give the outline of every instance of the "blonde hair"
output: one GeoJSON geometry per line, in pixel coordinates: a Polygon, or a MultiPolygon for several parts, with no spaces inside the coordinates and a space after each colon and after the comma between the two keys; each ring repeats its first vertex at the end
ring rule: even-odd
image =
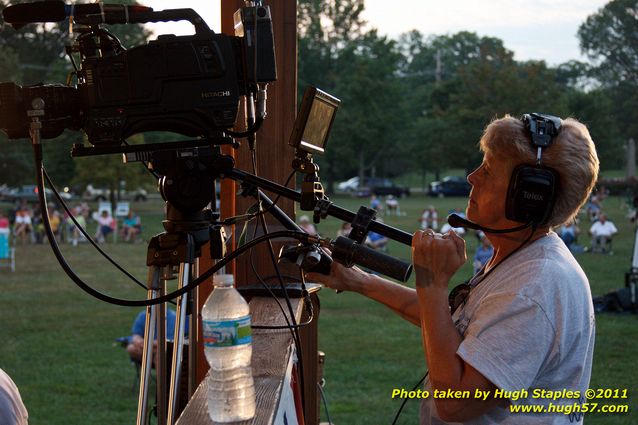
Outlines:
{"type": "MultiPolygon", "coordinates": [[[[552,227],[573,220],[579,210],[586,201],[597,180],[599,168],[599,162],[594,144],[585,125],[572,118],[563,119],[560,132],[554,139],[550,147],[542,149],[542,166],[553,169],[557,177],[555,203],[547,224],[552,227]]],[[[536,164],[536,150],[531,142],[531,138],[522,121],[507,114],[504,118],[495,120],[487,126],[479,143],[482,151],[489,154],[511,171],[520,164],[536,164]]]]}

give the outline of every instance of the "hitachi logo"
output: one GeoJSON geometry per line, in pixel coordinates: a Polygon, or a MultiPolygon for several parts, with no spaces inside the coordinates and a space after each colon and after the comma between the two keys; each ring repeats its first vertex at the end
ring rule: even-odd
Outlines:
{"type": "Polygon", "coordinates": [[[543,200],[543,196],[539,194],[534,193],[525,191],[523,191],[523,198],[537,201],[541,201],[543,200]]]}
{"type": "Polygon", "coordinates": [[[202,98],[226,97],[231,97],[231,92],[227,90],[226,91],[206,92],[202,92],[201,95],[202,98]]]}

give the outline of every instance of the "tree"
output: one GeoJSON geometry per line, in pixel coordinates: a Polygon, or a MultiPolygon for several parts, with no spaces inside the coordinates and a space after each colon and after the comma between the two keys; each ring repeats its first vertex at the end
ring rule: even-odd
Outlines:
{"type": "MultiPolygon", "coordinates": [[[[623,144],[617,138],[615,143],[605,143],[607,134],[611,134],[624,142],[630,138],[638,139],[638,30],[638,0],[613,0],[596,13],[588,17],[579,29],[578,34],[582,50],[594,61],[593,74],[599,81],[605,95],[610,101],[610,109],[613,115],[614,127],[600,128],[599,139],[594,138],[598,145],[601,140],[605,147],[612,148],[609,155],[602,149],[598,149],[602,159],[618,166],[624,163],[624,155],[621,149],[623,144]],[[613,131],[617,127],[617,134],[613,131]]],[[[591,115],[604,114],[608,110],[589,111],[591,115]]]]}
{"type": "Polygon", "coordinates": [[[300,95],[308,84],[322,87],[327,90],[333,90],[340,75],[340,70],[337,64],[340,52],[351,42],[356,39],[364,33],[363,28],[365,24],[361,17],[364,6],[363,0],[299,0],[298,5],[297,27],[299,36],[298,55],[299,59],[298,78],[298,86],[300,95]]]}
{"type": "Polygon", "coordinates": [[[597,70],[603,80],[612,81],[626,81],[633,85],[638,87],[638,30],[638,0],[613,0],[596,13],[588,17],[578,30],[578,34],[582,51],[598,65],[597,70]]]}
{"type": "Polygon", "coordinates": [[[402,51],[410,53],[402,74],[405,84],[413,89],[408,92],[405,109],[407,122],[412,123],[409,128],[412,157],[416,168],[425,176],[426,171],[438,172],[449,167],[461,167],[468,171],[474,168],[480,160],[480,154],[476,148],[482,129],[492,117],[509,112],[515,113],[522,108],[511,90],[511,85],[518,85],[519,89],[526,87],[522,83],[522,74],[527,74],[531,67],[518,67],[511,51],[504,48],[501,40],[490,37],[481,37],[471,32],[460,32],[456,34],[425,38],[414,32],[402,38],[402,51]]]}
{"type": "Polygon", "coordinates": [[[496,66],[500,63],[513,61],[513,53],[505,48],[501,40],[493,37],[480,37],[475,33],[463,31],[451,35],[431,36],[425,39],[416,30],[401,38],[402,49],[409,53],[407,66],[404,74],[414,77],[419,83],[437,83],[453,79],[461,68],[478,61],[488,61],[496,66]]]}
{"type": "Polygon", "coordinates": [[[343,103],[338,115],[340,121],[336,121],[330,149],[335,145],[338,149],[328,154],[336,157],[338,167],[342,160],[356,160],[358,174],[361,180],[367,175],[375,174],[377,169],[386,175],[399,174],[397,168],[402,171],[406,168],[401,166],[401,152],[397,146],[397,133],[401,128],[403,117],[401,110],[401,89],[395,74],[402,57],[395,47],[395,42],[385,37],[379,37],[376,31],[372,30],[351,43],[341,52],[337,62],[341,73],[335,88],[343,103]]]}
{"type": "Polygon", "coordinates": [[[344,118],[349,101],[337,87],[346,74],[339,56],[364,33],[363,28],[365,23],[360,16],[364,5],[363,0],[299,0],[298,5],[298,13],[297,22],[299,38],[298,51],[298,98],[301,99],[301,95],[308,85],[316,86],[335,95],[343,101],[335,121],[325,157],[317,159],[322,168],[322,175],[327,176],[328,190],[332,192],[334,179],[350,176],[357,171],[356,157],[347,144],[342,144],[344,131],[339,130],[349,122],[344,118]]]}
{"type": "Polygon", "coordinates": [[[595,144],[602,169],[617,169],[625,167],[624,152],[624,144],[619,134],[617,123],[614,117],[614,106],[610,91],[600,88],[586,92],[574,90],[567,95],[567,102],[569,110],[567,116],[574,117],[586,125],[595,144]]]}

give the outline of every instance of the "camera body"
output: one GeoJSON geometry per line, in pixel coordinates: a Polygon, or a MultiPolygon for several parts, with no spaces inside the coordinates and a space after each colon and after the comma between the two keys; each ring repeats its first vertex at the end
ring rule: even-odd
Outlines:
{"type": "Polygon", "coordinates": [[[109,57],[88,58],[83,61],[81,70],[78,74],[78,86],[84,114],[82,126],[85,130],[91,143],[95,145],[104,144],[116,145],[130,135],[147,131],[170,131],[189,136],[211,136],[221,129],[232,127],[237,116],[240,96],[244,94],[241,49],[239,38],[212,33],[210,37],[192,36],[161,36],[156,40],[109,57]]]}
{"type": "MultiPolygon", "coordinates": [[[[53,85],[20,86],[14,83],[0,83],[0,127],[11,139],[29,137],[29,112],[33,99],[41,98],[45,105],[42,121],[42,138],[56,138],[66,129],[84,129],[90,143],[96,146],[119,146],[128,136],[149,131],[169,131],[192,137],[214,137],[234,125],[238,114],[239,100],[251,86],[276,80],[276,71],[272,25],[269,7],[260,5],[255,11],[239,13],[239,17],[250,19],[242,28],[242,37],[214,33],[192,9],[170,10],[140,14],[135,22],[152,22],[182,18],[193,22],[197,33],[188,36],[162,35],[146,44],[126,50],[119,44],[119,40],[97,23],[83,29],[71,50],[80,54],[81,65],[77,72],[77,88],[53,85]]],[[[91,23],[94,14],[84,19],[91,23]]]]}

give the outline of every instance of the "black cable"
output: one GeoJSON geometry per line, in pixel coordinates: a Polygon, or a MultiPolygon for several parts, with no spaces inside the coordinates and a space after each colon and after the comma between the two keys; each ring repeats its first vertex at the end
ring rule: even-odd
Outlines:
{"type": "MultiPolygon", "coordinates": [[[[407,396],[403,401],[393,420],[392,425],[396,425],[398,419],[405,405],[409,399],[407,396]]],[[[428,371],[427,370],[423,377],[410,391],[415,391],[424,381],[430,372],[428,371]]]]}
{"type": "Polygon", "coordinates": [[[327,418],[329,424],[332,424],[325,395],[323,389],[323,388],[319,382],[317,384],[320,394],[324,407],[324,408],[326,415],[326,420],[327,418]]]}
{"type": "MultiPolygon", "coordinates": [[[[271,209],[275,207],[278,201],[282,195],[278,194],[270,205],[264,209],[261,209],[261,207],[258,203],[258,211],[254,213],[248,214],[239,215],[227,218],[221,224],[227,225],[231,225],[236,224],[243,221],[248,221],[261,215],[268,213],[271,209]]],[[[287,178],[283,186],[287,186],[293,177],[297,172],[293,170],[287,178]]]]}
{"type": "Polygon", "coordinates": [[[285,325],[277,326],[255,325],[251,325],[252,328],[257,329],[268,329],[272,330],[287,329],[296,329],[301,328],[307,326],[311,324],[314,318],[314,314],[311,314],[308,320],[304,322],[300,323],[296,325],[285,325]]]}
{"type": "MultiPolygon", "coordinates": [[[[253,250],[251,249],[249,253],[249,262],[252,271],[255,276],[265,289],[269,292],[271,296],[276,302],[278,306],[287,325],[281,327],[283,328],[292,329],[293,325],[291,324],[279,299],[269,286],[265,282],[260,276],[255,266],[253,259],[253,250]]],[[[267,327],[263,327],[258,325],[254,328],[261,329],[270,329],[272,328],[267,327]]],[[[253,236],[253,241],[256,234],[256,229],[253,236]]],[[[273,329],[279,329],[279,327],[273,327],[273,329]]]]}
{"type": "MultiPolygon", "coordinates": [[[[290,322],[279,299],[272,290],[265,282],[261,277],[256,269],[253,258],[253,251],[252,248],[249,252],[249,262],[252,271],[254,275],[258,280],[263,287],[269,292],[271,296],[276,302],[287,325],[282,328],[287,328],[291,330],[291,334],[292,332],[293,326],[290,322]]],[[[258,199],[258,213],[252,215],[254,217],[258,216],[261,211],[261,205],[258,199]]],[[[255,239],[257,231],[257,224],[254,229],[253,236],[253,240],[255,239]]],[[[264,327],[258,325],[254,327],[260,329],[264,329],[264,327]]],[[[253,169],[255,169],[255,165],[253,162],[253,169]]],[[[293,340],[294,338],[294,334],[292,334],[293,340]]],[[[275,328],[279,330],[279,327],[275,328]]]]}
{"type": "Polygon", "coordinates": [[[253,126],[252,126],[245,131],[243,132],[238,132],[227,130],[226,133],[232,137],[235,138],[245,138],[256,133],[261,127],[265,119],[261,118],[257,118],[253,126]]]}
{"type": "Polygon", "coordinates": [[[68,264],[60,250],[49,223],[45,197],[44,193],[43,176],[41,166],[41,149],[40,145],[34,145],[35,157],[38,171],[37,176],[39,191],[39,199],[42,205],[43,221],[50,245],[56,258],[65,272],[76,285],[89,294],[105,302],[117,305],[131,307],[142,307],[164,303],[182,295],[200,285],[225,265],[256,245],[268,240],[278,238],[293,238],[305,243],[313,242],[309,235],[294,231],[280,231],[261,236],[245,244],[226,256],[197,278],[182,288],[165,295],[148,300],[126,300],[112,297],[101,293],[82,281],[68,264]]]}
{"type": "MultiPolygon", "coordinates": [[[[302,348],[301,339],[299,332],[299,324],[297,323],[290,299],[287,292],[284,281],[282,276],[274,253],[274,249],[271,241],[269,239],[268,244],[268,251],[275,271],[278,277],[280,285],[286,301],[293,327],[290,329],[297,349],[297,354],[300,378],[301,400],[303,405],[305,405],[305,385],[302,348]]],[[[258,175],[257,170],[256,147],[254,144],[251,153],[251,160],[254,174],[258,175]]],[[[268,234],[268,229],[264,215],[258,216],[265,234],[268,234]]],[[[259,191],[257,191],[257,201],[260,210],[261,204],[259,191]]],[[[257,226],[255,226],[255,231],[256,233],[257,226]]]]}
{"type": "MultiPolygon", "coordinates": [[[[521,244],[503,258],[486,273],[482,277],[479,283],[483,281],[488,275],[512,255],[517,252],[525,246],[530,240],[533,236],[538,226],[538,223],[528,223],[523,229],[527,227],[531,226],[531,232],[521,244]]],[[[450,313],[453,314],[454,312],[450,313]]],[[[478,273],[481,271],[477,272],[478,273]]]]}
{"type": "MultiPolygon", "coordinates": [[[[264,281],[270,278],[277,278],[277,276],[270,276],[263,280],[259,274],[258,274],[251,258],[251,265],[253,272],[262,285],[266,288],[277,303],[286,321],[287,325],[285,326],[271,326],[253,325],[252,328],[259,329],[298,329],[310,325],[314,319],[314,311],[309,294],[305,287],[305,280],[301,272],[302,286],[302,295],[305,309],[308,314],[308,318],[305,322],[295,325],[291,325],[280,302],[270,287],[264,281]]],[[[281,276],[288,279],[296,279],[296,278],[289,276],[281,276]]]]}
{"type": "MultiPolygon", "coordinates": [[[[76,226],[84,236],[98,252],[114,266],[138,285],[147,290],[148,290],[147,286],[136,278],[123,268],[104,251],[101,248],[89,235],[83,227],[78,222],[68,206],[61,196],[44,167],[42,167],[42,172],[58,201],[76,226]]],[[[44,215],[43,220],[44,222],[44,215]]]]}
{"type": "MultiPolygon", "coordinates": [[[[308,293],[304,290],[306,294],[304,297],[304,305],[309,317],[307,321],[294,325],[290,323],[281,303],[276,295],[272,290],[269,285],[266,284],[265,280],[273,278],[277,278],[277,276],[270,276],[265,279],[261,278],[255,267],[254,263],[252,260],[252,249],[250,253],[251,256],[250,263],[253,273],[265,289],[269,292],[271,296],[277,303],[287,325],[276,326],[256,325],[250,326],[255,329],[270,329],[274,330],[281,329],[298,329],[310,325],[314,319],[314,312],[312,307],[312,303],[308,304],[306,300],[308,293]]],[[[288,279],[296,279],[296,278],[289,276],[282,276],[288,279]]]]}

